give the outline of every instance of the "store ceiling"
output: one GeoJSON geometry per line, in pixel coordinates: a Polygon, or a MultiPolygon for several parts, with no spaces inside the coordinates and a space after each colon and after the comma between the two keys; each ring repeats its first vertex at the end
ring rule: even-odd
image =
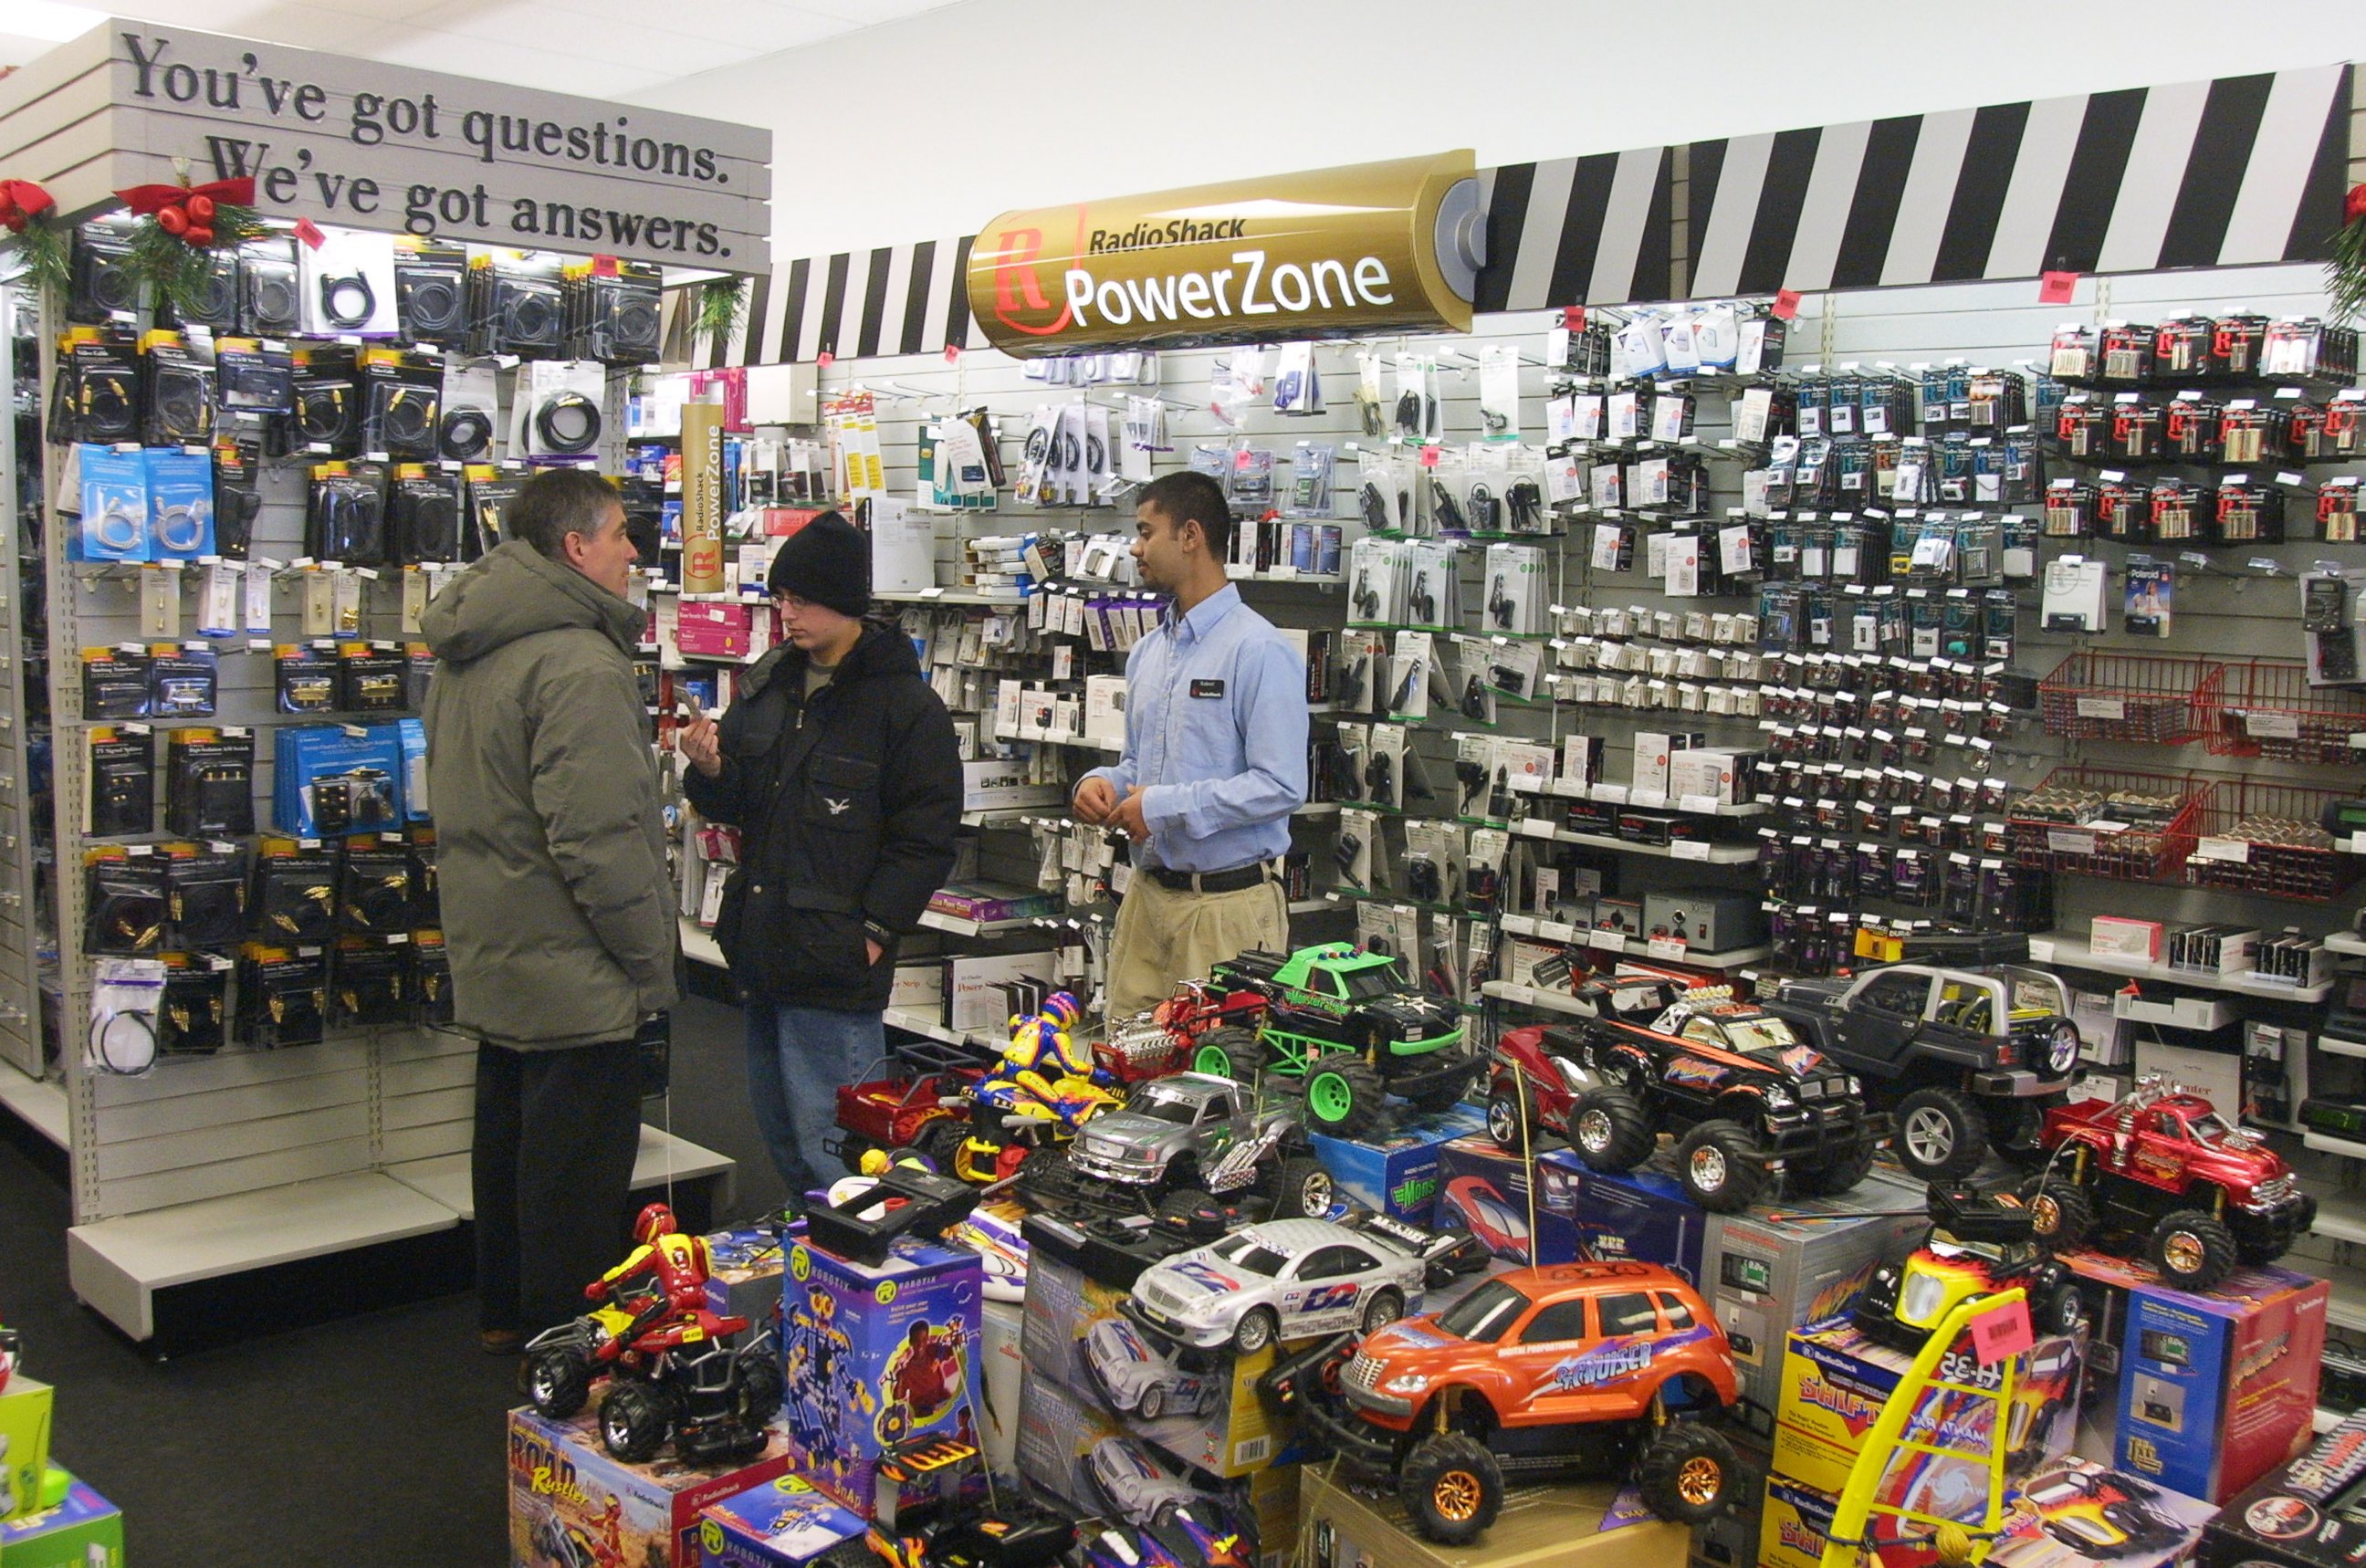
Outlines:
{"type": "Polygon", "coordinates": [[[22,64],[112,14],[592,97],[619,97],[714,69],[940,8],[955,0],[680,0],[659,6],[640,0],[148,0],[104,9],[47,0],[0,0],[0,66],[22,64]]]}

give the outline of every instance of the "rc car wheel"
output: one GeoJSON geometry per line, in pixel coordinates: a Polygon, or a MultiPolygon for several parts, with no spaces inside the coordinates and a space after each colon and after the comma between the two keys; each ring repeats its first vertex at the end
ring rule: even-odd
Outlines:
{"type": "Polygon", "coordinates": [[[1738,1213],[1747,1208],[1763,1188],[1768,1175],[1764,1165],[1756,1155],[1753,1142],[1745,1127],[1730,1120],[1716,1119],[1698,1123],[1677,1145],[1678,1175],[1689,1197],[1704,1210],[1718,1213],[1738,1213]]]}
{"type": "Polygon", "coordinates": [[[2085,1191],[2070,1182],[2058,1179],[2044,1179],[2032,1185],[2023,1197],[2031,1213],[2033,1234],[2056,1252],[2079,1247],[2093,1233],[2097,1223],[2092,1203],[2085,1191]]]}
{"type": "Polygon", "coordinates": [[[2208,1291],[2236,1267],[2238,1258],[2234,1240],[2225,1224],[2201,1210],[2179,1210],[2167,1214],[2153,1230],[2146,1252],[2151,1264],[2169,1282],[2183,1290],[2197,1292],[2208,1291]]]}
{"type": "Polygon", "coordinates": [[[1301,1156],[1282,1160],[1275,1179],[1272,1217],[1278,1219],[1328,1215],[1336,1194],[1334,1179],[1318,1160],[1301,1156]]]}
{"type": "Polygon", "coordinates": [[[1192,1070],[1245,1083],[1253,1081],[1264,1055],[1256,1031],[1237,1026],[1227,1026],[1211,1030],[1200,1037],[1193,1051],[1191,1061],[1192,1070]]]}
{"type": "Polygon", "coordinates": [[[1794,1196],[1819,1197],[1841,1194],[1856,1187],[1870,1170],[1876,1150],[1871,1140],[1865,1140],[1853,1152],[1840,1155],[1820,1164],[1793,1164],[1786,1168],[1794,1196]]]}
{"type": "Polygon", "coordinates": [[[1898,1102],[1895,1149],[1909,1173],[1923,1182],[1951,1182],[1972,1174],[1986,1156],[1989,1141],[1987,1121],[1977,1102],[1955,1089],[1935,1087],[1914,1090],[1898,1102]]]}
{"type": "Polygon", "coordinates": [[[1384,1083],[1378,1072],[1361,1059],[1331,1059],[1319,1062],[1308,1070],[1303,1089],[1307,1127],[1331,1135],[1353,1137],[1372,1129],[1378,1122],[1387,1096],[1384,1083]]]}
{"type": "Polygon", "coordinates": [[[878,1568],[879,1559],[871,1550],[865,1538],[857,1538],[833,1546],[823,1555],[814,1560],[811,1568],[878,1568]]]}
{"type": "Polygon", "coordinates": [[[528,1397],[539,1414],[553,1420],[564,1420],[580,1412],[586,1402],[592,1379],[590,1363],[580,1351],[569,1346],[546,1350],[535,1355],[528,1370],[527,1387],[528,1397]]]}
{"type": "Polygon", "coordinates": [[[1592,1169],[1607,1172],[1626,1172],[1647,1160],[1657,1147],[1657,1131],[1639,1103],[1624,1089],[1603,1088],[1585,1092],[1570,1114],[1569,1137],[1583,1161],[1592,1169]]]}
{"type": "Polygon", "coordinates": [[[1738,1459],[1729,1442],[1718,1432],[1696,1423],[1684,1422],[1669,1426],[1643,1454],[1638,1469],[1638,1487],[1644,1503],[1663,1518],[1688,1526],[1699,1525],[1723,1512],[1737,1484],[1738,1459]]]}
{"type": "Polygon", "coordinates": [[[779,1412],[784,1401],[784,1378],[779,1360],[768,1356],[760,1356],[742,1360],[738,1368],[739,1414],[749,1423],[760,1426],[771,1421],[779,1412]]]}
{"type": "Polygon", "coordinates": [[[670,1435],[672,1413],[670,1401],[658,1390],[645,1383],[623,1382],[613,1386],[601,1405],[599,1424],[603,1444],[614,1457],[628,1463],[640,1463],[653,1457],[670,1435]]]}
{"type": "Polygon", "coordinates": [[[1478,1439],[1461,1432],[1429,1436],[1414,1446],[1400,1469],[1399,1497],[1421,1536],[1439,1544],[1462,1545],[1473,1541],[1494,1522],[1503,1502],[1503,1473],[1493,1453],[1478,1439]]]}
{"type": "Polygon", "coordinates": [[[2086,1317],[2083,1299],[2075,1284],[2065,1282],[2049,1294],[2038,1305],[2035,1320],[2039,1333],[2050,1336],[2067,1337],[2075,1334],[2086,1317]]]}
{"type": "Polygon", "coordinates": [[[940,1175],[956,1175],[955,1158],[967,1134],[967,1122],[960,1117],[943,1117],[931,1122],[920,1130],[916,1145],[923,1156],[940,1175]]]}
{"type": "Polygon", "coordinates": [[[1361,1318],[1361,1332],[1368,1336],[1403,1318],[1405,1304],[1401,1295],[1393,1290],[1384,1289],[1374,1293],[1366,1303],[1361,1318]]]}
{"type": "Polygon", "coordinates": [[[1498,1089],[1490,1095],[1486,1108],[1486,1129],[1491,1138],[1500,1146],[1507,1151],[1517,1153],[1521,1150],[1524,1125],[1534,1136],[1536,1118],[1524,1115],[1519,1095],[1510,1089],[1498,1089]]]}
{"type": "Polygon", "coordinates": [[[1168,1193],[1159,1201],[1156,1218],[1162,1227],[1178,1230],[1197,1242],[1211,1241],[1223,1234],[1227,1219],[1222,1205],[1210,1194],[1195,1189],[1182,1189],[1168,1193]]]}
{"type": "Polygon", "coordinates": [[[1247,1356],[1264,1348],[1278,1337],[1278,1321],[1272,1309],[1260,1307],[1247,1312],[1236,1325],[1233,1337],[1234,1348],[1238,1354],[1247,1356]]]}
{"type": "Polygon", "coordinates": [[[1163,1415],[1165,1404],[1165,1392],[1162,1386],[1154,1383],[1144,1389],[1139,1399],[1137,1414],[1144,1421],[1155,1421],[1163,1415]]]}

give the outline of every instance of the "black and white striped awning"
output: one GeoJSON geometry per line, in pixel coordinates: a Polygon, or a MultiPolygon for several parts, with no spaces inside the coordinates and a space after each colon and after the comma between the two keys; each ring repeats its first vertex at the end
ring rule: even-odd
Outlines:
{"type": "MultiPolygon", "coordinates": [[[[2340,218],[2349,150],[2350,65],[2332,65],[1499,166],[1482,172],[1489,192],[1489,264],[1477,281],[1479,311],[2034,276],[2044,272],[2116,273],[2325,259],[2340,218]]],[[[785,262],[755,282],[742,331],[700,355],[714,366],[926,353],[986,344],[968,312],[963,280],[972,239],[962,237],[785,262]]]]}

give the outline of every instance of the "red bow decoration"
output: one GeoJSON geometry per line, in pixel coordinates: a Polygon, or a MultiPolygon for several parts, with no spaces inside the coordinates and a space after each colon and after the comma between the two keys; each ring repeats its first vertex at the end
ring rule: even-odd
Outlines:
{"type": "Polygon", "coordinates": [[[255,180],[250,175],[197,186],[145,185],[115,192],[135,214],[153,214],[161,230],[199,250],[212,245],[216,235],[212,224],[220,206],[245,208],[253,204],[255,180]]]}
{"type": "Polygon", "coordinates": [[[2356,222],[2366,216],[2366,183],[2352,186],[2348,194],[2344,210],[2344,225],[2356,222]]]}
{"type": "Polygon", "coordinates": [[[17,180],[0,180],[0,221],[12,232],[22,233],[29,220],[53,207],[54,199],[41,186],[34,182],[17,180]]]}

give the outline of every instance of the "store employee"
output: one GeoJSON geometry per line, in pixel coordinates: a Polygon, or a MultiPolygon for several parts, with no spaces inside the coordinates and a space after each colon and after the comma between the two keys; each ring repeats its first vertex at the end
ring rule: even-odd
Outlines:
{"type": "Polygon", "coordinates": [[[1134,873],[1117,919],[1110,963],[1107,1014],[1112,1021],[1155,1006],[1181,980],[1206,976],[1212,964],[1251,948],[1288,949],[1287,907],[1278,862],[1290,846],[1290,817],[1306,799],[1309,720],[1304,661],[1265,618],[1247,607],[1225,575],[1233,523],[1222,488],[1207,475],[1184,471],[1155,479],[1140,495],[1133,555],[1145,585],[1174,596],[1163,624],[1135,644],[1127,660],[1127,735],[1121,762],[1086,774],[1072,803],[1080,821],[1121,828],[1132,839],[1134,873]]]}

